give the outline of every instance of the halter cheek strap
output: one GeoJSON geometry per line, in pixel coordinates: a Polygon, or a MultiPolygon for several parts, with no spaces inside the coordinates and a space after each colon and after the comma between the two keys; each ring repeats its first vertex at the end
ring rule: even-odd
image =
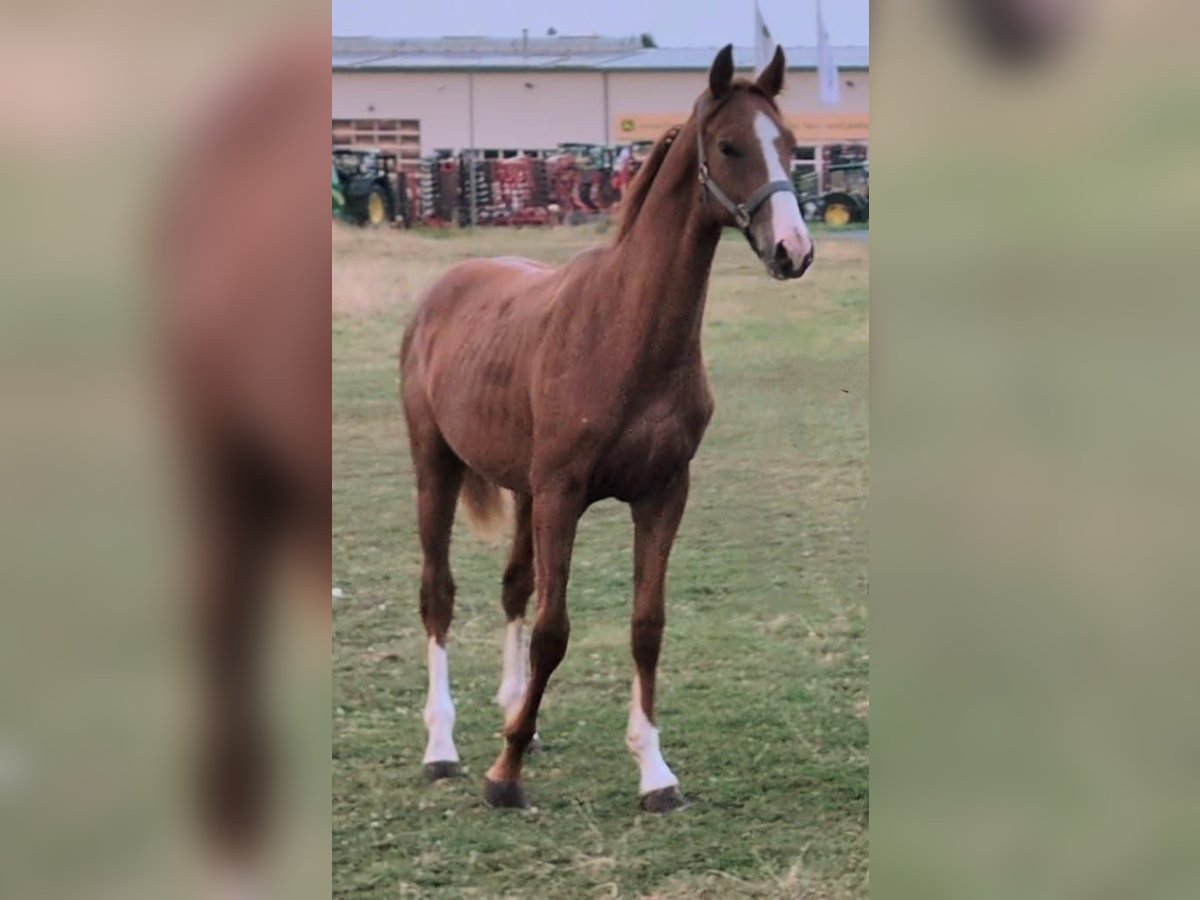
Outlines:
{"type": "Polygon", "coordinates": [[[767,182],[755,191],[748,199],[741,203],[736,203],[713,181],[709,172],[704,145],[704,128],[707,117],[707,106],[702,106],[697,115],[698,180],[701,186],[701,194],[706,200],[708,193],[733,216],[738,227],[744,231],[748,229],[752,216],[773,194],[783,192],[796,193],[793,184],[788,180],[776,180],[767,182]]]}

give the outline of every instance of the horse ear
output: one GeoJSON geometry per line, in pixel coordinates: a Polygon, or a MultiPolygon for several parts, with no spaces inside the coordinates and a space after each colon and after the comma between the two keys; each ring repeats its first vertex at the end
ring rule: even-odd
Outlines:
{"type": "Polygon", "coordinates": [[[712,64],[709,75],[709,88],[713,97],[718,98],[724,95],[731,86],[734,72],[733,57],[733,44],[728,44],[719,51],[712,64]]]}
{"type": "Polygon", "coordinates": [[[781,46],[777,45],[773,58],[758,76],[757,85],[768,97],[776,97],[783,88],[786,64],[784,53],[781,46]]]}

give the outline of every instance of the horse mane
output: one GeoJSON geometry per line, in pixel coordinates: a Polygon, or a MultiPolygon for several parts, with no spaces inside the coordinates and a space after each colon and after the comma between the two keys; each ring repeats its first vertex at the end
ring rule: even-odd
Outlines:
{"type": "Polygon", "coordinates": [[[620,224],[616,239],[618,243],[628,235],[649,193],[655,178],[676,138],[682,129],[682,124],[670,127],[653,147],[649,156],[634,178],[621,205],[620,224]]]}

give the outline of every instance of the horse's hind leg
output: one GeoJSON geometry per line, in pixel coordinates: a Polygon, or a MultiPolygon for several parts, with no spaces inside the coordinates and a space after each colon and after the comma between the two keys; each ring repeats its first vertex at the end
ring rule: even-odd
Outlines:
{"type": "Polygon", "coordinates": [[[578,520],[586,505],[581,490],[540,492],[533,499],[531,520],[534,548],[535,584],[538,596],[538,606],[530,641],[530,677],[525,695],[518,712],[505,726],[505,746],[485,777],[485,799],[493,807],[524,807],[526,802],[520,780],[523,758],[536,732],[538,709],[549,679],[565,655],[569,638],[569,621],[566,608],[566,591],[571,558],[578,520]]]}
{"type": "MultiPolygon", "coordinates": [[[[501,681],[495,699],[503,712],[505,724],[514,719],[521,707],[528,680],[527,668],[528,652],[523,639],[525,614],[534,586],[532,519],[532,498],[528,495],[517,495],[516,500],[516,524],[512,547],[503,577],[502,588],[502,605],[507,619],[503,649],[501,681]]],[[[536,750],[540,742],[536,733],[529,749],[536,750]]]]}
{"type": "Polygon", "coordinates": [[[458,773],[459,757],[453,739],[455,710],[450,691],[446,640],[453,613],[455,587],[449,563],[451,531],[464,467],[437,430],[430,417],[406,404],[409,424],[409,433],[418,490],[418,523],[423,554],[423,562],[420,592],[420,611],[427,635],[428,696],[423,713],[429,739],[423,758],[426,775],[432,779],[450,777],[458,773]]]}

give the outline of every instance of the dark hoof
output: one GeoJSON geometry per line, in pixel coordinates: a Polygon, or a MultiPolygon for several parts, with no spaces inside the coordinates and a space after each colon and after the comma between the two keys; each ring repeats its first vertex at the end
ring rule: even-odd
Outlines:
{"type": "Polygon", "coordinates": [[[496,782],[484,777],[484,798],[490,808],[514,808],[521,809],[528,808],[523,789],[518,781],[506,781],[496,782]]]}
{"type": "Polygon", "coordinates": [[[460,764],[456,761],[438,761],[426,763],[424,767],[425,778],[429,781],[434,781],[456,777],[460,774],[460,764]]]}
{"type": "Polygon", "coordinates": [[[659,814],[669,812],[684,807],[687,803],[675,785],[653,791],[640,796],[639,805],[643,811],[659,814]]]}

